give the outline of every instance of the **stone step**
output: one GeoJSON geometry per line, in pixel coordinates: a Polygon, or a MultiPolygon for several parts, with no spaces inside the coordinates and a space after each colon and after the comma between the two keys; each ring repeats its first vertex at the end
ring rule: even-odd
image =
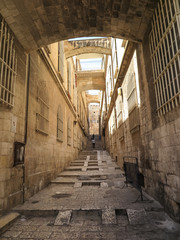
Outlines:
{"type": "Polygon", "coordinates": [[[102,224],[106,224],[104,225],[109,224],[113,225],[117,224],[116,215],[116,213],[114,209],[105,209],[103,210],[102,211],[102,224]]]}
{"type": "Polygon", "coordinates": [[[99,181],[83,181],[82,184],[82,186],[100,186],[101,182],[99,181]]]}
{"type": "Polygon", "coordinates": [[[87,171],[99,171],[99,168],[97,167],[98,168],[92,167],[87,167],[87,171]]]}
{"type": "Polygon", "coordinates": [[[68,178],[76,178],[80,175],[78,174],[59,174],[58,177],[62,177],[65,178],[63,177],[68,178]]]}
{"type": "Polygon", "coordinates": [[[82,168],[70,167],[69,167],[64,170],[65,171],[82,171],[82,168]]]}
{"type": "Polygon", "coordinates": [[[84,166],[84,163],[71,163],[70,166],[84,166]]]}
{"type": "Polygon", "coordinates": [[[15,212],[11,212],[13,213],[9,213],[5,215],[0,217],[0,235],[9,228],[14,221],[19,217],[20,217],[20,214],[15,212]]]}
{"type": "Polygon", "coordinates": [[[50,182],[52,183],[50,184],[58,184],[65,185],[69,185],[73,186],[75,182],[76,181],[62,181],[58,180],[54,180],[50,182]]]}
{"type": "Polygon", "coordinates": [[[54,225],[57,226],[69,225],[69,223],[71,218],[72,210],[68,210],[64,211],[59,211],[59,212],[55,220],[54,225]]]}

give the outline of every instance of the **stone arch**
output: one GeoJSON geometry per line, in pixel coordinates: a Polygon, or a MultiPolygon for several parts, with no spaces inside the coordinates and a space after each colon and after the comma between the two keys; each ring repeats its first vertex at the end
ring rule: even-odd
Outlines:
{"type": "Polygon", "coordinates": [[[152,0],[150,4],[148,0],[144,0],[143,2],[139,0],[134,5],[134,1],[118,1],[120,2],[106,0],[92,1],[94,2],[88,1],[84,2],[83,0],[75,1],[58,1],[48,0],[38,1],[34,0],[30,1],[12,0],[10,4],[14,7],[7,7],[2,0],[0,3],[0,12],[8,24],[15,35],[26,51],[31,51],[52,43],[59,41],[77,37],[100,36],[105,37],[110,36],[135,41],[142,41],[150,21],[155,8],[158,2],[157,0],[152,0]],[[18,14],[14,14],[14,12],[18,12],[18,14]]]}
{"type": "Polygon", "coordinates": [[[68,58],[79,55],[83,54],[94,53],[109,55],[111,55],[111,49],[100,47],[82,47],[80,48],[76,48],[66,52],[65,54],[66,58],[68,58]]]}

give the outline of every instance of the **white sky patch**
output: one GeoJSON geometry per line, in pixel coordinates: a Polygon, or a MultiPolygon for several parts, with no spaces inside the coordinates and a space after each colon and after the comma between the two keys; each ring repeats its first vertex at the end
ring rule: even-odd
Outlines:
{"type": "Polygon", "coordinates": [[[97,58],[93,59],[80,59],[80,65],[81,63],[82,70],[101,70],[101,68],[102,58],[97,58]]]}
{"type": "Polygon", "coordinates": [[[91,95],[98,95],[100,91],[101,90],[88,90],[87,93],[91,95]]]}

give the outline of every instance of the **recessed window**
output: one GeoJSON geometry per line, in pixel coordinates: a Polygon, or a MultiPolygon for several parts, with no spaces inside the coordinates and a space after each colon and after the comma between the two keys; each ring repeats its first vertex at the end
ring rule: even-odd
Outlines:
{"type": "Polygon", "coordinates": [[[36,115],[36,129],[37,131],[46,135],[48,135],[49,121],[49,103],[48,92],[46,86],[44,82],[41,82],[38,87],[38,94],[37,98],[38,104],[38,109],[36,115]]]}
{"type": "Polygon", "coordinates": [[[130,74],[129,72],[127,87],[127,96],[128,108],[129,120],[129,124],[130,132],[133,133],[139,130],[139,124],[140,126],[139,117],[139,110],[138,105],[137,92],[136,83],[135,74],[136,73],[132,72],[130,74]]]}
{"type": "Polygon", "coordinates": [[[14,104],[15,83],[15,82],[17,70],[17,59],[16,55],[14,42],[14,38],[11,32],[3,18],[2,19],[0,15],[0,103],[6,105],[13,108],[14,104]]]}
{"type": "Polygon", "coordinates": [[[128,109],[129,114],[137,105],[137,100],[136,87],[135,76],[134,72],[130,73],[129,72],[127,87],[127,93],[128,109]]]}
{"type": "Polygon", "coordinates": [[[152,26],[152,30],[149,37],[150,39],[150,48],[152,64],[154,81],[156,98],[158,115],[162,115],[171,110],[179,104],[180,86],[180,18],[179,14],[180,8],[178,0],[173,1],[171,0],[165,1],[160,1],[153,17],[152,26]]]}
{"type": "Polygon", "coordinates": [[[63,141],[63,114],[61,106],[59,105],[57,113],[57,140],[61,141],[62,143],[63,141]]]}
{"type": "Polygon", "coordinates": [[[69,117],[67,124],[67,144],[71,146],[71,121],[69,117]]]}

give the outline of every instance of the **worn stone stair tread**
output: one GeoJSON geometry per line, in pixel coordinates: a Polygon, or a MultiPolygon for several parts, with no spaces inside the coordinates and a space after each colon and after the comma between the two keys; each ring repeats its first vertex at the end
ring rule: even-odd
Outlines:
{"type": "Polygon", "coordinates": [[[69,225],[69,223],[71,218],[72,210],[68,210],[64,211],[59,211],[59,212],[55,220],[54,225],[57,226],[69,225]]]}
{"type": "Polygon", "coordinates": [[[20,215],[20,214],[15,212],[11,212],[11,213],[5,215],[1,217],[0,218],[0,234],[7,230],[7,229],[20,215]]]}
{"type": "Polygon", "coordinates": [[[127,213],[129,221],[130,224],[133,225],[144,224],[147,220],[147,215],[145,209],[136,210],[134,209],[127,209],[127,213]]]}
{"type": "Polygon", "coordinates": [[[76,182],[74,181],[66,181],[58,180],[54,180],[52,181],[51,182],[51,183],[62,184],[74,184],[76,182]]]}
{"type": "Polygon", "coordinates": [[[65,171],[82,171],[82,168],[73,167],[69,167],[64,170],[65,171]]]}
{"type": "Polygon", "coordinates": [[[113,224],[111,225],[117,224],[115,209],[111,209],[107,208],[108,209],[103,209],[102,212],[102,224],[113,224]]]}

